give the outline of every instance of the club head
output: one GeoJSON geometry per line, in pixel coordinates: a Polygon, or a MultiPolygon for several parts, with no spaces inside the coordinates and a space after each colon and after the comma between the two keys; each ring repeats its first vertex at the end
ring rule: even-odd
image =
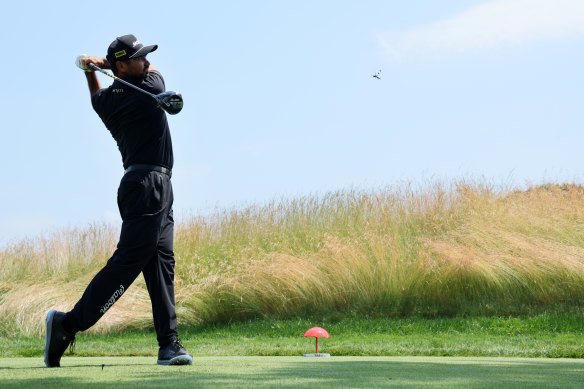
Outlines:
{"type": "Polygon", "coordinates": [[[157,99],[159,107],[166,111],[168,113],[172,115],[178,114],[182,110],[183,106],[183,100],[181,94],[172,91],[168,91],[157,95],[154,97],[157,99]]]}

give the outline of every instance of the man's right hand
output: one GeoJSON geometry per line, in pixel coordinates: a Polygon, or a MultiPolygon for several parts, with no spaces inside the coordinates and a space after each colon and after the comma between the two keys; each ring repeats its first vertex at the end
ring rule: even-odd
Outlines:
{"type": "Polygon", "coordinates": [[[81,69],[85,71],[86,78],[87,80],[90,93],[90,96],[92,96],[101,89],[101,84],[94,71],[94,70],[89,67],[89,63],[92,63],[99,67],[103,69],[110,69],[110,65],[106,58],[96,57],[92,56],[88,56],[85,54],[80,54],[76,59],[75,64],[81,69]]]}
{"type": "Polygon", "coordinates": [[[76,66],[85,71],[86,72],[92,72],[93,70],[83,64],[83,60],[84,58],[88,58],[86,54],[81,54],[76,58],[75,62],[76,66]]]}
{"type": "Polygon", "coordinates": [[[89,63],[92,63],[99,67],[103,69],[111,69],[110,65],[106,58],[101,57],[89,56],[82,54],[77,57],[75,62],[78,67],[86,72],[93,72],[93,70],[89,67],[89,63]]]}

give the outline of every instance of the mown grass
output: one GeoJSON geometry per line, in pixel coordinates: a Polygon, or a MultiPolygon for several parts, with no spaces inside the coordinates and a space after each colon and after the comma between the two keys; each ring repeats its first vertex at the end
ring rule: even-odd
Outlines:
{"type": "Polygon", "coordinates": [[[193,366],[170,367],[153,365],[151,359],[136,357],[103,357],[99,358],[71,358],[65,361],[60,369],[47,369],[42,366],[42,360],[26,358],[10,359],[0,359],[0,384],[4,388],[16,388],[21,389],[41,387],[94,388],[162,388],[173,387],[236,388],[315,388],[368,388],[385,387],[420,388],[581,388],[584,382],[584,361],[569,359],[469,358],[403,357],[343,357],[321,358],[284,357],[199,357],[193,366]]]}
{"type": "MultiPolygon", "coordinates": [[[[367,191],[349,190],[288,200],[276,200],[265,205],[221,210],[206,216],[195,216],[178,226],[175,240],[177,312],[181,326],[198,327],[260,318],[281,319],[298,317],[380,315],[386,317],[419,317],[519,315],[546,311],[557,305],[580,307],[584,301],[584,187],[573,184],[555,184],[536,186],[523,190],[496,187],[485,183],[458,182],[421,188],[404,185],[367,191]]],[[[14,243],[0,251],[0,334],[4,336],[38,336],[42,334],[44,316],[50,308],[69,310],[82,293],[86,285],[115,249],[117,229],[93,224],[86,229],[58,232],[53,235],[14,243]]],[[[143,281],[140,277],[91,332],[112,333],[126,329],[151,328],[150,301],[143,281]]]]}

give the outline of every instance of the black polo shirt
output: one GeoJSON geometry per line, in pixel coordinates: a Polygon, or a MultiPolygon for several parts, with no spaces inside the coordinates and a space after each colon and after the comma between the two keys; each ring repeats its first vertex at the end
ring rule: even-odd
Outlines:
{"type": "MultiPolygon", "coordinates": [[[[173,169],[173,156],[171,136],[165,113],[162,109],[158,108],[155,100],[149,96],[125,85],[115,79],[112,85],[95,93],[91,98],[93,107],[117,143],[122,156],[124,169],[133,164],[149,164],[161,166],[173,169]]],[[[147,77],[139,80],[126,80],[153,94],[158,94],[165,91],[165,85],[162,75],[157,71],[150,71],[147,77]]]]}

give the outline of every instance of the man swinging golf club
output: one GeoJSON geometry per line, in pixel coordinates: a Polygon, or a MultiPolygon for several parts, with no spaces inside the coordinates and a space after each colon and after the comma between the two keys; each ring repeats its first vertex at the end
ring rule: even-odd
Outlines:
{"type": "MultiPolygon", "coordinates": [[[[141,272],[143,274],[150,297],[159,350],[157,363],[163,365],[184,365],[193,363],[192,355],[187,352],[178,339],[174,289],[173,216],[173,194],[171,182],[171,170],[173,166],[173,153],[170,133],[165,112],[153,95],[163,94],[165,87],[161,73],[145,59],[147,54],[156,50],[158,45],[144,46],[132,35],[125,35],[113,41],[109,47],[106,58],[87,56],[80,56],[75,63],[85,71],[93,107],[115,140],[121,153],[125,172],[121,180],[117,197],[119,210],[123,221],[118,245],[113,255],[88,285],[81,298],[70,312],[49,311],[46,320],[46,339],[44,357],[46,367],[59,367],[61,357],[75,339],[75,334],[93,326],[124,293],[141,272]],[[116,76],[138,87],[140,91],[116,79],[110,87],[103,89],[90,63],[100,68],[111,69],[116,76]]],[[[182,108],[182,97],[177,112],[182,108]]]]}

